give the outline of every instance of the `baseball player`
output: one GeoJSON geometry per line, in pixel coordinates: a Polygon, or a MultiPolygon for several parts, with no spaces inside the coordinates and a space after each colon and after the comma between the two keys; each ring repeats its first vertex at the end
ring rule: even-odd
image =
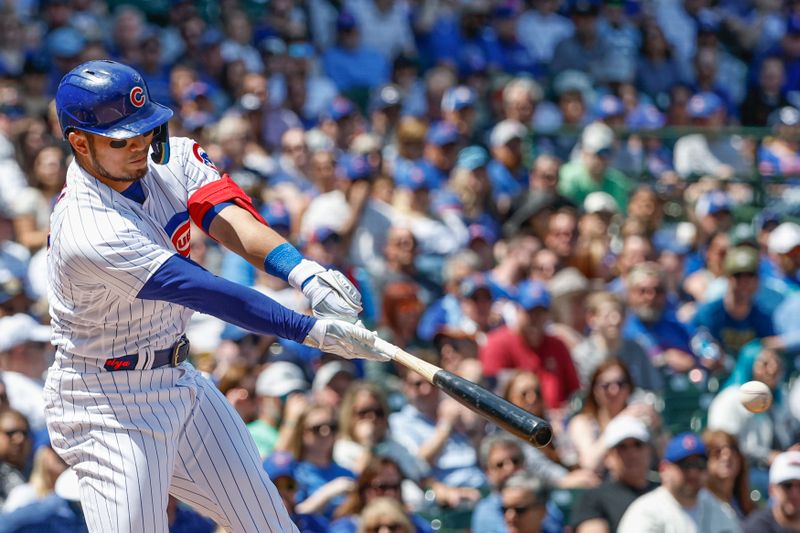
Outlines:
{"type": "Polygon", "coordinates": [[[245,193],[227,176],[221,176],[203,149],[189,138],[169,138],[167,124],[173,112],[151,100],[142,76],[129,66],[109,61],[90,61],[68,72],[57,87],[56,105],[62,131],[75,156],[51,218],[49,250],[49,294],[56,359],[48,374],[45,390],[47,424],[54,450],[78,473],[81,499],[90,532],[167,532],[166,510],[169,493],[214,519],[229,532],[297,532],[262,466],[255,446],[242,421],[218,390],[187,362],[188,340],[182,335],[193,312],[201,311],[260,334],[274,334],[349,358],[387,359],[373,348],[375,334],[354,323],[361,308],[359,292],[340,274],[307,260],[263,221],[245,193]],[[309,298],[315,316],[298,315],[258,292],[212,275],[189,258],[190,220],[216,240],[268,273],[285,279],[309,298]]]}

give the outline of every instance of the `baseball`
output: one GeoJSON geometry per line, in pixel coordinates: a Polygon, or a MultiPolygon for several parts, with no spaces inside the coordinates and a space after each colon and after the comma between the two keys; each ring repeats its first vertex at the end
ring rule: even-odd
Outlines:
{"type": "Polygon", "coordinates": [[[750,381],[740,386],[739,397],[742,404],[748,411],[755,413],[761,413],[767,410],[771,406],[772,400],[772,394],[767,385],[759,381],[750,381]]]}

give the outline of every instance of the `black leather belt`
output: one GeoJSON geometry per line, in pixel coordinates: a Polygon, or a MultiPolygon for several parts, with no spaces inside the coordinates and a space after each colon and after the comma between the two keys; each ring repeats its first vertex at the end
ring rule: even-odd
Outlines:
{"type": "MultiPolygon", "coordinates": [[[[179,340],[171,347],[153,352],[153,364],[148,366],[149,370],[167,366],[175,367],[187,359],[189,351],[190,344],[188,340],[185,336],[181,336],[179,340]]],[[[139,354],[128,355],[110,358],[106,360],[103,366],[108,371],[136,370],[139,360],[139,354]]]]}

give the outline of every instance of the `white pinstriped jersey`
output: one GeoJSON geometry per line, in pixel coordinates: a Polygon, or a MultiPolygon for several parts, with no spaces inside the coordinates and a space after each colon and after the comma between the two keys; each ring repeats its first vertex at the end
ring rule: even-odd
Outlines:
{"type": "Polygon", "coordinates": [[[140,180],[146,197],[143,205],[117,192],[90,175],[74,162],[69,166],[65,187],[52,213],[48,261],[48,292],[53,330],[52,343],[63,353],[101,360],[132,354],[139,354],[140,365],[146,363],[152,352],[171,346],[184,331],[193,311],[169,302],[136,299],[137,294],[152,274],[175,252],[189,256],[190,221],[187,205],[188,198],[203,185],[219,179],[220,175],[207,155],[192,139],[171,137],[170,142],[170,162],[165,165],[158,165],[149,160],[149,172],[140,180]]]}

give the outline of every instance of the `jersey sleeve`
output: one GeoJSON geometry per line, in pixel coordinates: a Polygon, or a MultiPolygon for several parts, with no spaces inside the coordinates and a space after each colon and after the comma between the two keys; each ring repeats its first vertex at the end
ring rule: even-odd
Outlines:
{"type": "Polygon", "coordinates": [[[202,147],[192,139],[186,138],[181,138],[177,141],[179,144],[180,160],[183,164],[183,169],[186,180],[187,193],[187,197],[191,197],[195,192],[210,183],[217,181],[221,179],[221,174],[212,160],[202,147]]]}
{"type": "Polygon", "coordinates": [[[77,237],[70,239],[62,238],[58,244],[60,256],[69,275],[77,282],[88,287],[102,287],[130,301],[134,300],[141,289],[153,273],[174,254],[174,250],[170,250],[156,243],[139,229],[131,216],[113,210],[87,209],[74,213],[69,219],[68,224],[72,227],[70,232],[77,237]]]}

